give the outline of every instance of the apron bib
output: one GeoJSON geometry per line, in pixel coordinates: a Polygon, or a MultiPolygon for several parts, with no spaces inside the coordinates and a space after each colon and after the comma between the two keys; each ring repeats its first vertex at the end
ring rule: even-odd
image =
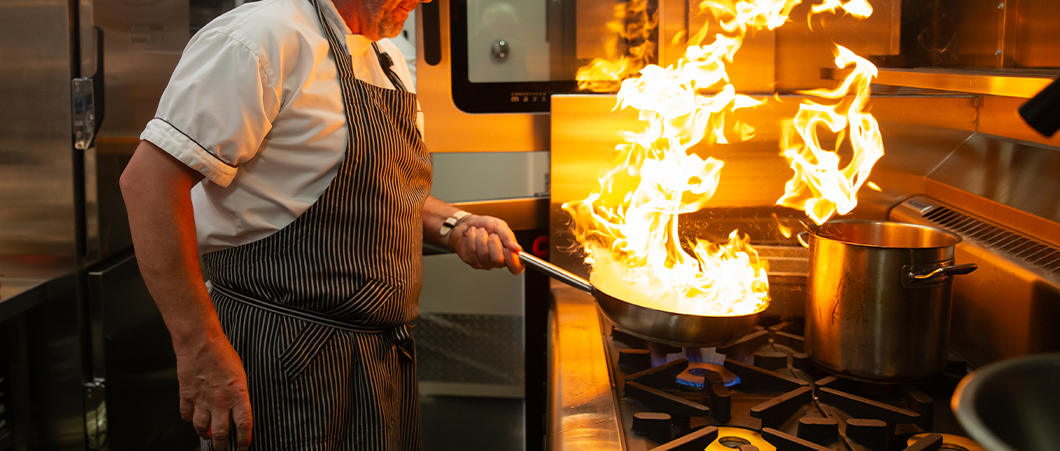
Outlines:
{"type": "MultiPolygon", "coordinates": [[[[211,281],[211,294],[225,332],[241,358],[247,374],[254,423],[251,450],[422,450],[413,344],[406,325],[418,315],[417,301],[422,279],[422,208],[431,186],[431,159],[416,127],[416,100],[389,67],[389,57],[374,49],[396,90],[377,87],[355,79],[350,58],[314,0],[315,6],[338,70],[348,131],[347,149],[335,178],[319,199],[290,225],[262,240],[204,255],[202,261],[211,281]]],[[[209,441],[203,440],[203,449],[211,449],[209,441]]]]}

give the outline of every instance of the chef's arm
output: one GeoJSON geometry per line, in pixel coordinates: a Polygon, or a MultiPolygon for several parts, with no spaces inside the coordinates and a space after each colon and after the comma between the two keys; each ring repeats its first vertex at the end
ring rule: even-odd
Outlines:
{"type": "Polygon", "coordinates": [[[150,142],[142,141],[120,179],[121,190],[127,207],[132,238],[140,270],[169,330],[177,359],[181,416],[192,423],[201,437],[214,439],[214,449],[227,450],[229,434],[235,434],[239,449],[246,449],[250,444],[251,421],[245,374],[240,359],[224,334],[201,274],[190,191],[203,177],[150,142]],[[236,431],[229,431],[229,412],[236,425],[236,431]]]}
{"type": "Polygon", "coordinates": [[[491,216],[472,215],[461,220],[446,237],[442,238],[441,229],[444,221],[461,210],[429,195],[423,207],[423,232],[425,241],[454,250],[464,262],[477,269],[508,268],[514,275],[523,272],[523,266],[517,255],[522,249],[518,243],[513,232],[505,221],[491,216]]]}

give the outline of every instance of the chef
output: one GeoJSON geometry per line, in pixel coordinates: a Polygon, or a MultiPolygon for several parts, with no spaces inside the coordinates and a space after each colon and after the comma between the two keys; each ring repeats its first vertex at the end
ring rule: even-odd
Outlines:
{"type": "Polygon", "coordinates": [[[467,214],[430,196],[431,160],[418,128],[417,103],[403,58],[387,37],[395,37],[418,0],[266,0],[246,4],[214,20],[191,39],[121,180],[140,269],[170,331],[177,359],[181,416],[202,436],[203,449],[306,450],[421,450],[415,352],[408,326],[418,313],[423,240],[455,250],[463,261],[479,270],[504,267],[517,274],[524,269],[516,254],[520,249],[509,226],[501,219],[467,214]]]}

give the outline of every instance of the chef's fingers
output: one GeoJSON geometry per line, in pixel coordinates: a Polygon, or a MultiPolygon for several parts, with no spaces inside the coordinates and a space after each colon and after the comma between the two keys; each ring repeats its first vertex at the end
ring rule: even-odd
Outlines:
{"type": "Polygon", "coordinates": [[[507,249],[502,244],[497,234],[489,234],[488,237],[489,264],[489,269],[503,267],[505,266],[505,258],[504,253],[507,249]]]}
{"type": "Polygon", "coordinates": [[[229,412],[221,410],[211,413],[211,424],[210,437],[212,440],[212,444],[214,451],[229,451],[229,431],[230,427],[229,418],[229,412]]]}
{"type": "Polygon", "coordinates": [[[484,216],[474,215],[468,222],[472,225],[484,229],[489,233],[498,235],[502,244],[507,248],[515,252],[523,251],[521,247],[518,243],[513,232],[508,224],[504,220],[490,216],[484,216]]]}
{"type": "Polygon", "coordinates": [[[476,228],[476,231],[474,239],[476,243],[477,259],[478,264],[477,269],[491,269],[490,258],[490,253],[488,241],[490,236],[489,232],[484,229],[476,228]]]}
{"type": "Polygon", "coordinates": [[[525,268],[519,257],[518,253],[513,252],[507,248],[504,248],[504,263],[508,270],[513,274],[517,275],[522,273],[525,268]]]}
{"type": "Polygon", "coordinates": [[[209,439],[210,435],[211,414],[206,408],[197,408],[194,413],[192,423],[197,435],[203,438],[209,439]]]}
{"type": "Polygon", "coordinates": [[[192,422],[195,410],[194,404],[189,400],[181,397],[179,404],[180,415],[183,421],[192,422]]]}
{"type": "Polygon", "coordinates": [[[495,221],[493,231],[499,238],[504,247],[516,253],[523,251],[509,225],[504,221],[498,218],[493,218],[495,221]]]}
{"type": "Polygon", "coordinates": [[[232,410],[232,418],[234,429],[231,433],[235,435],[235,444],[239,450],[245,450],[249,448],[251,441],[253,420],[249,403],[249,399],[244,399],[236,403],[232,410]]]}
{"type": "Polygon", "coordinates": [[[476,227],[470,227],[466,229],[462,243],[464,250],[464,254],[463,259],[467,264],[476,269],[480,269],[478,255],[476,235],[478,230],[476,227]]]}
{"type": "Polygon", "coordinates": [[[505,226],[497,230],[497,236],[500,237],[500,243],[505,245],[505,247],[517,254],[523,251],[523,246],[520,246],[518,241],[515,240],[515,234],[505,221],[496,220],[505,226]]]}

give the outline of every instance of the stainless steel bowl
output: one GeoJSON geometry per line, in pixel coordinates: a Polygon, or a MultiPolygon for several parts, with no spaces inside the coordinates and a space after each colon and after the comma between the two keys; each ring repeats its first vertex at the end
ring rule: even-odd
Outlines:
{"type": "Polygon", "coordinates": [[[1060,361],[1060,353],[1027,356],[990,364],[966,376],[959,384],[952,399],[951,406],[958,420],[973,439],[990,451],[1011,451],[1060,450],[1060,361]]]}

